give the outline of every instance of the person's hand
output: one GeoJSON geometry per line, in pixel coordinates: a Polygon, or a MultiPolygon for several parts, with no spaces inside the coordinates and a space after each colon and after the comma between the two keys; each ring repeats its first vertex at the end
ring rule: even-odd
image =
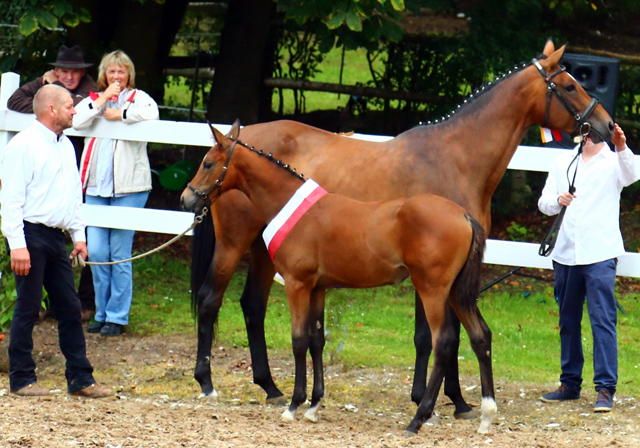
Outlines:
{"type": "Polygon", "coordinates": [[[47,71],[43,76],[43,84],[51,84],[59,80],[58,76],[56,74],[54,69],[47,71]]]}
{"type": "Polygon", "coordinates": [[[87,249],[86,242],[82,241],[77,241],[79,242],[74,243],[74,247],[69,257],[72,261],[79,253],[85,261],[88,257],[88,253],[87,249]]]}
{"type": "Polygon", "coordinates": [[[10,251],[11,267],[15,274],[24,276],[28,275],[31,267],[30,254],[27,248],[22,248],[18,249],[13,249],[10,251]]]}
{"type": "Polygon", "coordinates": [[[572,200],[577,196],[573,194],[568,192],[563,192],[558,198],[557,200],[559,205],[564,206],[569,206],[572,201],[572,200]]]}
{"type": "Polygon", "coordinates": [[[113,121],[117,121],[122,119],[122,113],[123,112],[118,109],[110,108],[106,108],[103,112],[103,116],[108,120],[113,121]]]}
{"type": "Polygon", "coordinates": [[[101,96],[102,96],[108,100],[113,98],[114,97],[118,97],[122,90],[120,85],[118,82],[114,82],[108,86],[105,90],[101,96]]]}
{"type": "Polygon", "coordinates": [[[623,151],[626,147],[626,137],[623,130],[618,124],[614,124],[614,133],[611,141],[615,146],[617,152],[623,151]]]}

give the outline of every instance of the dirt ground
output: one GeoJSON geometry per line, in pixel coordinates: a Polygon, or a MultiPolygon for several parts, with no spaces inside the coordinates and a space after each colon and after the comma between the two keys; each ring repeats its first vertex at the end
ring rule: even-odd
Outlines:
{"type": "MultiPolygon", "coordinates": [[[[476,434],[479,419],[463,422],[452,417],[453,407],[442,397],[437,406],[441,424],[424,426],[416,437],[403,437],[403,431],[413,416],[416,407],[409,401],[412,372],[395,369],[367,369],[355,367],[345,372],[340,364],[328,366],[326,376],[327,396],[317,424],[303,420],[304,407],[292,424],[280,420],[282,407],[264,405],[264,392],[253,384],[248,349],[215,346],[212,361],[214,383],[221,396],[216,401],[198,400],[199,387],[191,376],[195,360],[195,336],[147,337],[131,334],[108,339],[95,335],[87,335],[88,351],[100,383],[115,388],[115,397],[102,400],[88,400],[68,396],[65,391],[64,360],[58,349],[55,322],[46,321],[35,328],[35,352],[40,384],[57,392],[49,399],[20,398],[9,393],[6,350],[8,338],[0,344],[0,447],[7,447],[301,447],[395,447],[428,446],[451,447],[637,447],[640,443],[640,409],[634,398],[618,396],[613,413],[606,415],[592,413],[593,393],[585,390],[582,400],[549,406],[537,399],[547,386],[496,382],[499,413],[491,435],[476,434]]],[[[272,357],[271,364],[276,383],[289,395],[293,387],[293,367],[290,356],[272,357]]],[[[462,379],[464,394],[473,405],[480,402],[479,380],[471,377],[462,379]]]]}

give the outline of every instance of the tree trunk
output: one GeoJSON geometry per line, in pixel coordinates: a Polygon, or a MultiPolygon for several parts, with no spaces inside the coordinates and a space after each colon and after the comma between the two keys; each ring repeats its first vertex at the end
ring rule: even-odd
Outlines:
{"type": "Polygon", "coordinates": [[[231,123],[238,118],[243,125],[259,122],[261,93],[264,79],[271,76],[274,53],[272,46],[271,26],[275,15],[275,3],[269,0],[232,0],[229,4],[221,36],[220,51],[217,61],[208,106],[207,118],[214,123],[231,123]]]}

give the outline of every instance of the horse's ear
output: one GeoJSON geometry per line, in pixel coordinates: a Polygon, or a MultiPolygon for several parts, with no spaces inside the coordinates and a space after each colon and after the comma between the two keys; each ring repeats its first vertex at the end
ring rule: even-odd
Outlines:
{"type": "Polygon", "coordinates": [[[560,60],[562,57],[566,48],[566,44],[559,49],[554,52],[550,55],[548,56],[549,66],[554,66],[558,64],[559,64],[560,60]]]}
{"type": "Polygon", "coordinates": [[[226,135],[226,137],[233,140],[237,140],[239,135],[240,127],[240,120],[236,119],[232,125],[229,131],[226,135]]]}
{"type": "Polygon", "coordinates": [[[551,37],[549,37],[546,42],[545,45],[543,52],[543,54],[547,56],[548,57],[555,51],[555,47],[554,45],[551,37]]]}
{"type": "Polygon", "coordinates": [[[209,122],[208,123],[210,128],[213,134],[214,139],[217,144],[222,145],[226,142],[226,139],[224,135],[219,131],[209,122]]]}

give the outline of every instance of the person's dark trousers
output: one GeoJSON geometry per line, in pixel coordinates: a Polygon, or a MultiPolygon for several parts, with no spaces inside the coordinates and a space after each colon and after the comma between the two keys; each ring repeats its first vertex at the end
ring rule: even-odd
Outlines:
{"type": "Polygon", "coordinates": [[[95,293],[93,283],[93,279],[90,265],[87,265],[81,269],[80,277],[78,287],[78,294],[81,304],[81,310],[88,310],[95,311],[96,308],[95,303],[95,293]]]}
{"type": "Polygon", "coordinates": [[[617,320],[616,300],[614,294],[616,271],[616,260],[612,259],[588,265],[568,266],[554,262],[556,290],[560,311],[561,365],[562,370],[560,381],[571,389],[580,391],[584,361],[582,347],[581,324],[585,297],[592,330],[594,349],[593,349],[594,379],[596,391],[606,388],[611,394],[615,394],[618,375],[617,338],[616,328],[617,320]]]}
{"type": "Polygon", "coordinates": [[[17,296],[10,332],[9,356],[10,364],[10,390],[16,391],[36,381],[35,363],[32,357],[33,343],[32,334],[34,325],[37,321],[42,299],[42,285],[47,290],[52,307],[58,317],[58,328],[60,348],[66,359],[66,376],[69,392],[74,392],[95,383],[92,375],[93,369],[86,355],[86,344],[80,317],[80,302],[76,292],[71,266],[65,244],[65,236],[61,230],[42,225],[24,222],[24,230],[31,261],[30,273],[26,276],[15,276],[17,296]]]}

